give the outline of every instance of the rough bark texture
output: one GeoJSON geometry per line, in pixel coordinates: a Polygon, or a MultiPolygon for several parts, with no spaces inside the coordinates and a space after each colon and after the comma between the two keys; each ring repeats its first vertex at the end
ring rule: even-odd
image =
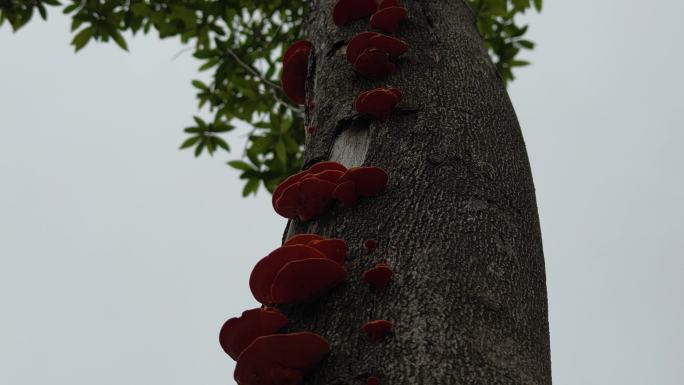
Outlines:
{"type": "Polygon", "coordinates": [[[320,385],[364,384],[364,373],[374,372],[387,385],[450,384],[484,384],[551,385],[549,341],[544,261],[534,189],[526,151],[517,119],[504,87],[476,29],[474,15],[463,0],[403,0],[411,15],[396,35],[410,43],[411,51],[397,62],[398,72],[386,80],[372,82],[356,76],[344,56],[344,45],[355,33],[368,29],[368,18],[337,29],[330,19],[335,0],[317,0],[310,3],[307,15],[308,38],[316,48],[310,63],[309,96],[316,104],[307,121],[319,128],[307,139],[306,166],[323,159],[337,160],[347,166],[368,165],[383,167],[391,175],[387,192],[349,209],[335,207],[318,219],[305,223],[291,221],[286,234],[309,232],[346,239],[350,246],[347,282],[316,303],[285,308],[293,331],[313,330],[331,341],[332,353],[305,383],[320,385]],[[395,86],[406,95],[398,110],[388,122],[361,120],[353,112],[353,101],[361,91],[379,86],[395,86]],[[380,295],[372,294],[361,280],[362,272],[385,259],[397,273],[388,289],[380,295]],[[395,333],[382,342],[373,344],[359,329],[369,319],[388,319],[395,323],[395,333]],[[372,256],[363,255],[362,240],[376,238],[380,246],[372,256]]]}

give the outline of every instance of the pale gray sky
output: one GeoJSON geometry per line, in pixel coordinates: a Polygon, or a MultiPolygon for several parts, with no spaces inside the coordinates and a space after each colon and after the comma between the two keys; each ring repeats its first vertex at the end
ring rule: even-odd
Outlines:
{"type": "MultiPolygon", "coordinates": [[[[223,385],[232,383],[232,362],[219,349],[216,336],[223,320],[255,305],[246,283],[254,262],[278,245],[285,222],[272,212],[268,196],[240,199],[241,183],[220,157],[195,160],[190,152],[176,151],[196,104],[189,80],[196,75],[196,64],[188,53],[172,61],[182,45],[150,36],[130,41],[131,54],[110,45],[91,45],[76,56],[69,45],[68,20],[54,11],[48,23],[35,21],[15,36],[0,28],[0,340],[0,384],[15,385],[190,385],[223,385]]],[[[678,0],[547,1],[542,16],[530,16],[530,36],[539,46],[526,56],[534,65],[521,71],[510,92],[524,130],[536,182],[547,262],[554,379],[555,385],[682,385],[681,361],[684,356],[684,261],[683,125],[684,55],[682,49],[684,3],[678,0]]],[[[232,141],[239,150],[243,138],[232,141]]]]}

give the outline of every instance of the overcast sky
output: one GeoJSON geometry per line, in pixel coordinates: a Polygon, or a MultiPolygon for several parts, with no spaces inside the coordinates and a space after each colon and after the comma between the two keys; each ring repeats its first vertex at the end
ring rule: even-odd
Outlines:
{"type": "MultiPolygon", "coordinates": [[[[232,383],[232,361],[220,351],[216,336],[223,320],[255,305],[246,282],[253,263],[278,245],[285,222],[272,212],[269,196],[240,199],[241,182],[221,157],[194,159],[190,152],[176,151],[197,104],[190,83],[198,67],[189,53],[171,60],[183,47],[178,41],[160,41],[154,36],[133,39],[128,54],[111,45],[91,45],[75,56],[71,47],[67,19],[55,11],[47,24],[37,20],[14,36],[5,25],[0,34],[0,385],[223,385],[232,383]]],[[[684,192],[684,132],[684,53],[682,47],[684,3],[680,0],[596,0],[546,1],[543,15],[530,17],[530,38],[538,43],[536,51],[525,55],[534,65],[522,70],[510,90],[526,139],[537,188],[547,264],[554,384],[559,385],[682,385],[684,311],[684,192]]],[[[244,138],[234,137],[234,148],[239,149],[244,138]]]]}

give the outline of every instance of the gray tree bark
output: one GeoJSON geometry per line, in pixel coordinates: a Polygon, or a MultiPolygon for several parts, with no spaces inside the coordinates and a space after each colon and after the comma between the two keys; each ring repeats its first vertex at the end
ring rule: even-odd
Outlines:
{"type": "Polygon", "coordinates": [[[305,16],[308,39],[314,43],[307,94],[316,104],[306,119],[318,129],[307,140],[306,167],[320,160],[336,160],[349,167],[363,165],[383,167],[391,176],[387,191],[376,198],[364,199],[351,209],[335,207],[320,218],[306,223],[291,220],[286,235],[307,232],[346,239],[349,244],[348,281],[314,304],[283,308],[290,319],[292,331],[315,331],[329,340],[333,352],[306,381],[316,385],[365,384],[364,373],[380,374],[381,384],[402,385],[432,384],[551,385],[550,357],[544,260],[535,193],[525,146],[513,107],[478,33],[473,12],[463,0],[401,0],[411,15],[396,34],[410,44],[410,52],[397,61],[398,73],[382,81],[369,81],[356,76],[344,57],[344,45],[354,34],[369,29],[367,18],[338,29],[331,21],[331,13],[335,0],[310,1],[305,16]],[[388,122],[360,120],[352,105],[360,91],[381,86],[395,86],[404,92],[404,99],[388,122]],[[396,273],[386,292],[376,296],[361,280],[362,272],[386,259],[396,273]],[[391,319],[396,332],[380,343],[372,343],[359,328],[370,319],[391,319]],[[379,248],[370,256],[364,254],[361,243],[368,238],[379,240],[379,248]]]}

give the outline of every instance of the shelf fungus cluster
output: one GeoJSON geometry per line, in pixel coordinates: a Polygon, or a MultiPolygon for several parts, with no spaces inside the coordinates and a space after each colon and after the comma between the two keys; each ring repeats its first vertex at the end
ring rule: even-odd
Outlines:
{"type": "Polygon", "coordinates": [[[250,289],[256,300],[265,305],[278,304],[294,304],[311,301],[317,299],[345,280],[347,275],[344,265],[347,254],[347,246],[345,241],[340,239],[310,238],[314,235],[297,236],[289,240],[285,244],[269,254],[258,262],[252,271],[249,281],[250,289]],[[306,281],[306,285],[301,284],[306,281]]]}
{"type": "Polygon", "coordinates": [[[319,162],[307,169],[289,177],[279,184],[273,192],[272,204],[276,212],[282,216],[291,219],[298,218],[302,221],[307,221],[322,215],[336,200],[346,207],[354,205],[360,197],[372,197],[381,193],[385,188],[388,182],[388,174],[380,168],[374,167],[355,167],[347,169],[344,165],[334,162],[319,162]]]}
{"type": "Polygon", "coordinates": [[[311,332],[279,333],[288,323],[287,317],[273,305],[304,303],[317,299],[345,280],[347,275],[344,265],[348,251],[346,242],[341,239],[326,238],[315,234],[300,234],[290,238],[280,247],[259,261],[251,273],[249,284],[253,295],[264,307],[245,311],[240,317],[232,318],[225,322],[219,334],[219,342],[224,351],[237,362],[233,376],[239,385],[297,385],[331,351],[328,342],[321,336],[311,332]]]}
{"type": "MultiPolygon", "coordinates": [[[[409,50],[408,44],[404,40],[384,34],[397,32],[402,21],[408,19],[408,11],[395,0],[385,0],[377,2],[373,0],[338,0],[333,10],[333,21],[338,26],[343,26],[352,21],[370,16],[370,27],[382,32],[368,31],[358,33],[347,43],[346,50],[347,61],[352,64],[356,73],[370,80],[381,80],[395,73],[397,69],[395,61],[409,50]]],[[[387,120],[404,95],[399,89],[391,88],[376,88],[364,91],[356,98],[354,106],[359,114],[375,119],[387,120]]]]}
{"type": "MultiPolygon", "coordinates": [[[[347,243],[344,239],[329,238],[316,234],[297,234],[286,240],[281,246],[258,261],[249,278],[250,291],[262,307],[244,311],[241,316],[227,320],[218,335],[221,348],[236,362],[234,377],[239,385],[297,385],[320,364],[331,351],[331,346],[325,338],[313,332],[291,332],[284,306],[307,304],[320,299],[347,279],[345,264],[348,253],[347,243]]],[[[286,218],[305,222],[318,217],[335,204],[344,207],[354,206],[359,200],[376,196],[385,190],[389,179],[388,174],[379,167],[347,167],[335,162],[319,162],[307,169],[291,176],[278,185],[273,193],[272,204],[276,213],[286,218]]],[[[408,11],[395,0],[338,0],[332,12],[333,21],[338,27],[369,16],[371,28],[377,30],[359,33],[348,42],[346,56],[356,73],[370,80],[381,80],[395,73],[397,60],[410,49],[408,44],[399,38],[387,35],[396,33],[400,25],[408,16],[408,11]]],[[[294,102],[305,106],[307,116],[315,107],[315,103],[306,94],[309,60],[315,46],[309,41],[299,40],[284,51],[281,78],[283,92],[294,102]]],[[[376,119],[388,120],[402,97],[402,92],[395,87],[371,89],[361,93],[355,100],[355,108],[362,115],[376,119]]],[[[386,289],[394,274],[387,262],[383,260],[362,274],[361,279],[377,294],[386,289]]],[[[361,329],[372,341],[379,342],[394,328],[391,321],[379,319],[366,322],[361,329]]],[[[367,254],[372,255],[379,243],[369,238],[362,242],[367,254]]],[[[367,385],[380,385],[379,373],[366,373],[367,385]]],[[[306,130],[309,135],[315,134],[316,126],[310,123],[306,130]]]]}
{"type": "Polygon", "coordinates": [[[274,385],[297,384],[330,352],[330,347],[327,341],[319,335],[310,332],[288,333],[278,333],[289,321],[278,309],[265,307],[245,311],[240,317],[232,318],[225,322],[219,334],[219,340],[222,348],[230,357],[237,361],[234,373],[234,379],[240,385],[274,385]]]}
{"type": "Polygon", "coordinates": [[[394,73],[396,69],[394,62],[409,49],[408,44],[403,40],[376,32],[361,32],[353,37],[348,43],[346,49],[346,58],[349,63],[353,65],[356,72],[365,77],[372,80],[379,80],[394,73]]]}
{"type": "Polygon", "coordinates": [[[379,29],[391,33],[395,32],[398,28],[399,24],[408,17],[407,9],[399,4],[397,0],[339,0],[334,7],[332,15],[333,21],[336,25],[341,27],[355,20],[371,16],[370,24],[372,28],[379,29]]]}

